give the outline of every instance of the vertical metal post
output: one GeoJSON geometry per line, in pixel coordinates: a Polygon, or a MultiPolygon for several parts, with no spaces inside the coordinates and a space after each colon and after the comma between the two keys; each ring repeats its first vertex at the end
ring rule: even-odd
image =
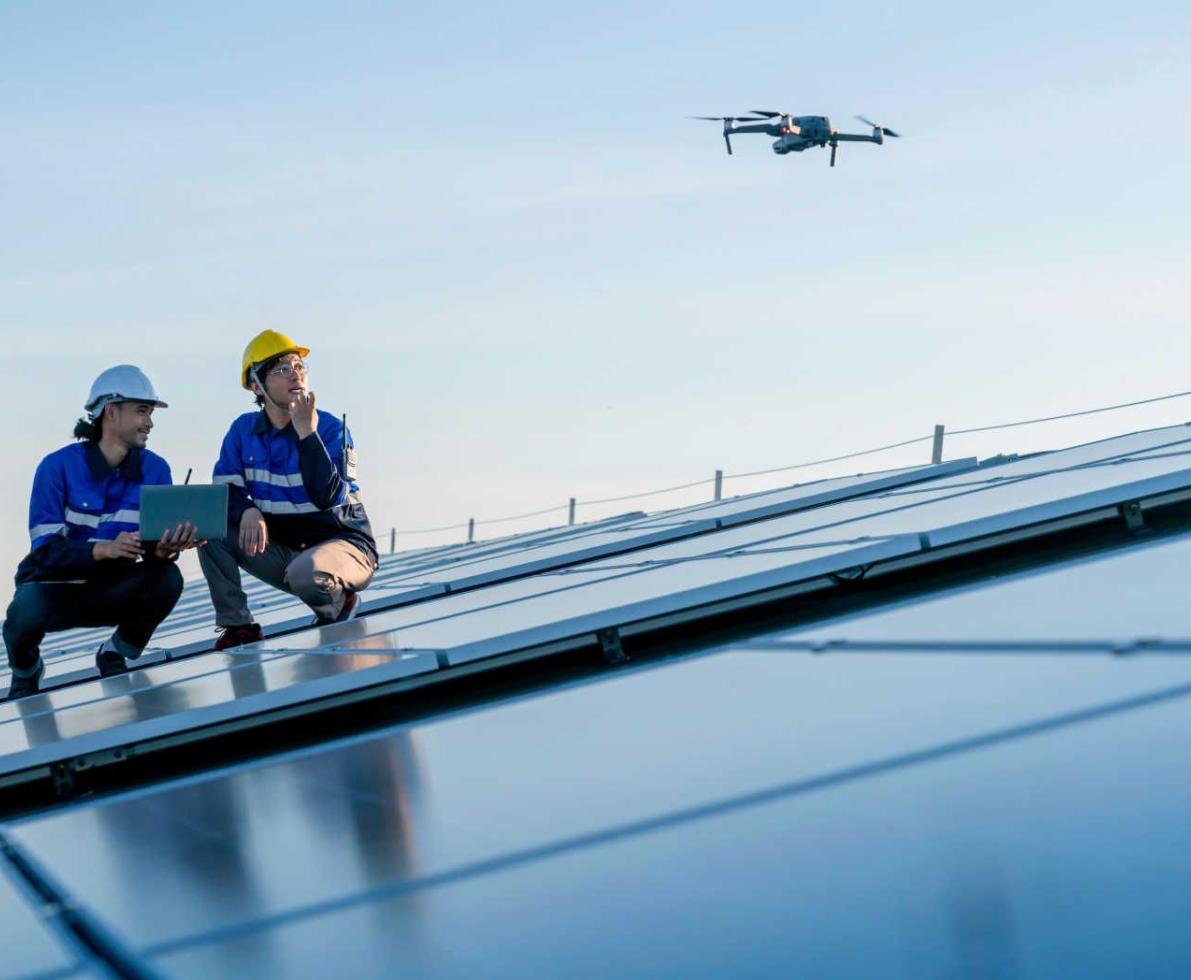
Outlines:
{"type": "Polygon", "coordinates": [[[473,544],[474,542],[475,518],[469,518],[468,527],[468,535],[467,544],[473,544]]]}
{"type": "Polygon", "coordinates": [[[576,498],[574,497],[569,498],[568,517],[568,525],[574,525],[576,513],[576,498]]]}
{"type": "Polygon", "coordinates": [[[390,535],[390,555],[395,554],[396,535],[396,531],[395,527],[392,527],[390,535]]]}
{"type": "Polygon", "coordinates": [[[722,469],[717,469],[715,472],[714,487],[714,500],[718,501],[722,499],[722,493],[723,473],[722,469]]]}
{"type": "Polygon", "coordinates": [[[932,457],[931,462],[937,464],[942,462],[944,431],[944,425],[940,424],[935,424],[932,449],[932,457]]]}

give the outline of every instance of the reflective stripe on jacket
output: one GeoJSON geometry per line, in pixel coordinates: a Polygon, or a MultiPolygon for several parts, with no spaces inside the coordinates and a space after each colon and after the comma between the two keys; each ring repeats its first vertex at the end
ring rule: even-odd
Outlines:
{"type": "Polygon", "coordinates": [[[280,429],[273,426],[264,410],[244,414],[234,420],[225,437],[213,473],[213,482],[229,485],[229,524],[236,529],[245,510],[254,506],[263,513],[272,538],[289,547],[303,549],[328,540],[343,539],[353,542],[377,561],[377,549],[356,480],[354,442],[337,416],[318,410],[316,431],[300,441],[291,423],[280,429]]]}
{"type": "Polygon", "coordinates": [[[61,581],[85,578],[95,567],[92,548],[94,541],[115,539],[121,532],[139,530],[140,489],[144,485],[172,484],[171,472],[165,460],[148,450],[131,450],[119,467],[111,468],[95,442],[71,444],[45,457],[35,472],[29,510],[30,552],[17,568],[16,583],[31,581],[61,581]]]}

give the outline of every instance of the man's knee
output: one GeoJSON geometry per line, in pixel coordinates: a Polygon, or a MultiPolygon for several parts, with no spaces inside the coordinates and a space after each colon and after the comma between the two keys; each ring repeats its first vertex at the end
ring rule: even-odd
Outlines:
{"type": "Polygon", "coordinates": [[[155,607],[163,609],[168,614],[180,597],[184,587],[184,579],[176,564],[169,562],[145,567],[144,586],[149,600],[155,607]]]}
{"type": "Polygon", "coordinates": [[[285,571],[285,584],[292,593],[304,601],[320,598],[324,591],[322,581],[325,577],[316,567],[312,553],[308,550],[300,554],[290,562],[285,571]]]}
{"type": "Polygon", "coordinates": [[[44,589],[36,583],[26,583],[18,588],[6,612],[3,631],[6,644],[11,645],[26,637],[44,635],[50,614],[49,602],[44,589]]]}

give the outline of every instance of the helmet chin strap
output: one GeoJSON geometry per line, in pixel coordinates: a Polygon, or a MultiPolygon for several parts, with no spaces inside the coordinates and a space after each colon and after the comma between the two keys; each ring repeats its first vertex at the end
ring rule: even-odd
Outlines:
{"type": "Polygon", "coordinates": [[[256,365],[250,369],[250,376],[255,383],[260,387],[262,394],[266,401],[273,405],[279,411],[289,415],[289,407],[281,405],[272,398],[267,391],[267,387],[260,377],[256,365]]]}

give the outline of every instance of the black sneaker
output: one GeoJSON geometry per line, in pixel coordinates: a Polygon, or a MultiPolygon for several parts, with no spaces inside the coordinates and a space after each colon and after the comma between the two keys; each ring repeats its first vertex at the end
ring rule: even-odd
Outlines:
{"type": "Polygon", "coordinates": [[[125,658],[115,651],[103,651],[102,646],[96,655],[96,666],[102,678],[127,673],[129,669],[125,658]]]}
{"type": "Polygon", "coordinates": [[[44,662],[39,662],[36,671],[32,674],[22,677],[13,676],[5,701],[13,701],[23,697],[39,693],[41,680],[44,674],[44,662]]]}

